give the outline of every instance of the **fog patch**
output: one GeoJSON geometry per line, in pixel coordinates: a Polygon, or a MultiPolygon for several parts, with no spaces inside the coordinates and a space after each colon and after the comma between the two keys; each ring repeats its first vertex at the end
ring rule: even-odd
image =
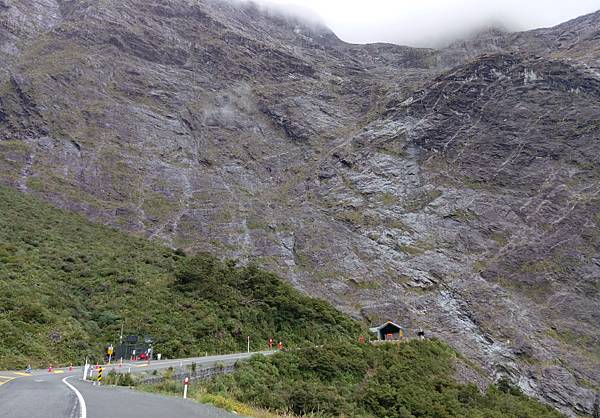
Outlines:
{"type": "Polygon", "coordinates": [[[423,47],[438,47],[490,27],[498,28],[508,31],[518,31],[553,26],[574,18],[600,9],[600,0],[579,0],[575,3],[562,0],[486,0],[368,0],[257,0],[261,8],[267,12],[301,19],[313,25],[326,25],[345,41],[357,43],[389,42],[404,45],[423,47]]]}

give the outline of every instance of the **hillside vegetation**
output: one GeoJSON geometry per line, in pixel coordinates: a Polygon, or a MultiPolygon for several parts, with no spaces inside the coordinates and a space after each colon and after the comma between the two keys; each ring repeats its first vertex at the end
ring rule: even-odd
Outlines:
{"type": "MultiPolygon", "coordinates": [[[[212,382],[192,385],[191,396],[198,400],[228,407],[241,414],[265,408],[273,412],[297,415],[406,418],[419,417],[485,417],[490,418],[513,417],[526,418],[561,417],[558,412],[524,395],[505,381],[490,386],[484,394],[475,385],[458,384],[454,377],[454,364],[458,359],[455,351],[440,341],[415,341],[399,345],[376,346],[341,343],[280,353],[270,357],[254,356],[250,362],[240,363],[235,373],[217,377],[212,382]]],[[[181,383],[168,381],[148,390],[160,390],[177,394],[181,394],[181,383]]]]}
{"type": "Polygon", "coordinates": [[[265,349],[268,337],[281,338],[288,345],[314,344],[360,333],[361,326],[326,303],[302,295],[277,277],[254,266],[236,267],[234,261],[221,262],[207,253],[192,257],[140,238],[133,237],[113,229],[88,222],[82,217],[70,214],[8,188],[0,188],[0,329],[0,369],[24,367],[28,363],[40,366],[82,361],[85,355],[100,358],[104,345],[117,342],[122,323],[126,334],[153,335],[156,351],[168,356],[185,356],[245,349],[247,335],[252,336],[252,349],[265,349]]]}

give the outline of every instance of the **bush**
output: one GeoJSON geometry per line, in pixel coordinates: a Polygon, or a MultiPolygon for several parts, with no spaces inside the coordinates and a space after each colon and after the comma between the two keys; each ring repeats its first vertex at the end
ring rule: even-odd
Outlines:
{"type": "Polygon", "coordinates": [[[104,380],[106,384],[111,385],[124,386],[131,387],[137,385],[130,373],[121,374],[114,371],[116,370],[110,370],[107,374],[104,380]]]}
{"type": "Polygon", "coordinates": [[[218,377],[206,384],[206,390],[210,393],[276,411],[289,411],[299,415],[315,413],[325,416],[367,416],[398,418],[409,417],[519,417],[523,418],[560,417],[559,413],[531,399],[504,383],[491,387],[487,393],[482,393],[473,385],[463,385],[455,382],[453,365],[456,355],[454,351],[444,343],[433,341],[413,341],[399,345],[374,346],[343,343],[281,353],[268,357],[256,357],[245,363],[240,363],[235,373],[218,377]]]}
{"type": "Polygon", "coordinates": [[[107,227],[88,222],[79,216],[67,213],[14,190],[0,186],[0,278],[0,309],[0,369],[25,367],[29,363],[40,368],[50,363],[68,364],[103,355],[105,344],[114,343],[125,317],[126,334],[151,335],[155,339],[154,350],[170,358],[210,353],[246,351],[246,336],[251,335],[252,350],[265,349],[269,337],[284,339],[286,346],[310,345],[340,338],[352,338],[365,331],[361,326],[326,303],[304,296],[276,276],[253,266],[239,268],[234,261],[223,262],[208,254],[189,256],[146,240],[130,236],[107,227]]]}

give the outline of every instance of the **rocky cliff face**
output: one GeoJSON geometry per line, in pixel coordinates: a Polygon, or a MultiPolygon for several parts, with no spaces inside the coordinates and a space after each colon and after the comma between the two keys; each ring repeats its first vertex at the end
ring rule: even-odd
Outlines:
{"type": "Polygon", "coordinates": [[[374,320],[393,317],[410,326],[423,326],[478,362],[489,378],[507,374],[526,391],[571,414],[590,412],[600,380],[600,185],[600,64],[598,12],[552,28],[514,34],[491,31],[441,50],[416,49],[384,44],[352,45],[342,42],[327,28],[245,3],[181,0],[166,1],[0,0],[0,181],[94,219],[192,251],[205,250],[246,262],[255,261],[283,275],[305,292],[329,299],[348,312],[374,320]]]}

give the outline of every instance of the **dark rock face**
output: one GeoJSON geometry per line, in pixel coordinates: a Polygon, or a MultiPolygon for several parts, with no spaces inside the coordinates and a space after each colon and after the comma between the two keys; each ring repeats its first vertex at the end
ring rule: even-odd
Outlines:
{"type": "Polygon", "coordinates": [[[247,262],[253,260],[277,272],[308,293],[329,299],[347,312],[374,320],[393,317],[409,327],[422,326],[478,362],[490,377],[509,376],[526,391],[569,413],[591,413],[600,379],[600,186],[600,89],[599,12],[552,28],[513,34],[491,31],[441,50],[417,49],[381,44],[347,45],[325,28],[248,4],[211,1],[111,1],[5,0],[0,3],[0,181],[100,221],[194,251],[206,250],[247,262]]]}

